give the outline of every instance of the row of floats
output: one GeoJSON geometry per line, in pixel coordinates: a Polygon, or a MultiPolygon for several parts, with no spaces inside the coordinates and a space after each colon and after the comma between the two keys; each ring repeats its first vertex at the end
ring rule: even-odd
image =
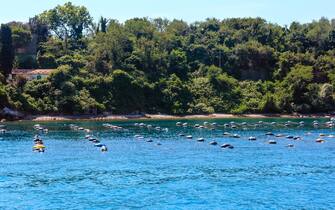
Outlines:
{"type": "Polygon", "coordinates": [[[90,142],[93,143],[94,147],[100,148],[100,151],[103,152],[107,152],[108,150],[107,146],[101,142],[98,138],[94,137],[94,135],[90,134],[91,132],[91,130],[86,128],[80,127],[76,125],[72,124],[69,125],[69,126],[71,130],[80,131],[84,131],[82,132],[86,133],[85,138],[86,139],[90,142]]]}
{"type": "MultiPolygon", "coordinates": [[[[256,127],[267,126],[283,126],[287,127],[294,126],[302,127],[306,124],[304,121],[298,122],[287,121],[282,123],[276,122],[267,122],[259,121],[255,123],[251,123],[243,122],[239,123],[231,121],[233,122],[221,124],[205,122],[202,125],[200,124],[189,125],[187,122],[177,122],[176,125],[178,127],[184,127],[214,130],[214,129],[219,128],[227,128],[231,129],[238,128],[256,127]]],[[[84,138],[93,143],[94,147],[100,148],[100,151],[104,152],[108,151],[107,146],[101,142],[95,136],[91,134],[91,130],[83,127],[78,126],[74,124],[70,124],[69,126],[71,130],[78,131],[82,131],[86,134],[84,138]]],[[[170,130],[167,128],[162,128],[162,127],[149,124],[141,123],[134,123],[134,127],[145,128],[160,131],[168,132],[170,130]]],[[[36,134],[34,141],[33,151],[44,152],[46,148],[41,138],[36,134]]],[[[335,124],[335,118],[331,118],[329,121],[322,123],[316,120],[314,120],[311,125],[318,129],[320,125],[327,128],[334,128],[335,124]]],[[[264,133],[267,136],[271,136],[275,138],[284,138],[294,140],[302,140],[302,137],[298,136],[279,134],[281,133],[275,134],[271,132],[264,133]]],[[[125,131],[129,130],[119,126],[108,123],[104,123],[102,127],[116,131],[125,131]]],[[[325,138],[335,138],[335,135],[327,135],[321,133],[315,141],[317,143],[324,143],[326,142],[325,138]]],[[[47,134],[49,130],[39,124],[32,126],[39,134],[42,133],[47,134]]],[[[239,134],[227,132],[223,132],[223,136],[229,138],[242,138],[239,134]]],[[[226,143],[221,145],[222,148],[228,149],[232,149],[235,147],[233,145],[226,143]]],[[[193,139],[193,135],[187,135],[183,133],[179,133],[178,135],[187,139],[193,139]]],[[[0,134],[7,132],[7,131],[4,125],[0,125],[0,134]]],[[[248,137],[248,141],[256,141],[258,137],[252,136],[248,137]]],[[[272,139],[268,141],[268,144],[277,144],[277,140],[272,139]]],[[[205,138],[197,138],[197,142],[205,142],[205,138]]],[[[138,134],[133,137],[140,139],[144,139],[144,137],[138,134]]],[[[211,145],[218,145],[218,142],[212,141],[208,143],[211,145]]],[[[154,141],[150,138],[145,140],[148,142],[152,142],[154,141]]],[[[288,144],[287,147],[294,147],[294,144],[288,144]]],[[[162,145],[159,141],[156,145],[162,145]]],[[[309,131],[307,134],[308,135],[312,134],[309,131]]]]}
{"type": "MultiPolygon", "coordinates": [[[[240,123],[232,121],[232,122],[222,124],[218,124],[215,122],[211,123],[207,122],[204,122],[203,125],[199,124],[192,125],[194,126],[192,127],[199,128],[207,128],[212,130],[216,128],[217,127],[230,128],[235,129],[235,128],[256,127],[276,126],[278,127],[282,126],[283,127],[294,127],[292,126],[302,127],[306,125],[307,124],[303,121],[297,122],[288,121],[280,123],[281,122],[269,122],[259,121],[255,123],[251,123],[243,122],[240,123]]],[[[335,126],[335,118],[330,118],[330,120],[324,123],[323,123],[318,122],[320,121],[314,120],[311,125],[316,128],[320,127],[321,126],[329,128],[334,128],[335,126]]],[[[177,121],[176,126],[181,127],[187,127],[190,125],[186,122],[182,123],[183,122],[178,122],[177,121]]]]}

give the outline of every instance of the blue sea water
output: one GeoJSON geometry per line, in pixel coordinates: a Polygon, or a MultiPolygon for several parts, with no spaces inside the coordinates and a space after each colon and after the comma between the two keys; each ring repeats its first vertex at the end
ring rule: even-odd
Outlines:
{"type": "Polygon", "coordinates": [[[251,126],[239,126],[235,129],[222,127],[223,123],[229,123],[232,119],[228,120],[206,120],[210,123],[216,122],[215,130],[194,128],[195,124],[203,124],[205,120],[182,120],[190,125],[186,128],[176,126],[176,121],[169,120],[163,121],[148,120],[139,122],[153,125],[152,130],[145,127],[134,126],[135,121],[116,121],[108,123],[125,128],[121,130],[114,130],[103,127],[103,122],[59,122],[41,123],[41,126],[48,128],[49,132],[41,135],[47,148],[44,153],[32,152],[33,137],[36,133],[31,122],[6,123],[7,132],[0,135],[0,209],[211,209],[335,209],[335,138],[330,138],[326,135],[335,135],[335,129],[322,126],[326,119],[318,119],[320,126],[316,128],[312,126],[312,119],[304,119],[306,125],[298,127],[295,123],[302,120],[292,120],[291,126],[286,127],[282,124],[289,119],[267,119],[257,125],[258,119],[234,119],[235,123],[248,122],[251,126]],[[103,153],[85,138],[86,132],[70,129],[70,123],[90,129],[95,136],[108,146],[109,152],[103,153]],[[285,135],[302,136],[302,141],[265,135],[266,131],[285,135]],[[242,138],[234,138],[223,136],[223,131],[239,134],[242,138]],[[321,132],[326,143],[320,144],[315,142],[321,132]],[[219,146],[225,143],[233,145],[235,149],[223,149],[219,146]],[[191,141],[177,134],[194,135],[191,141]],[[218,146],[209,145],[209,141],[218,141],[218,146]],[[268,144],[268,140],[277,140],[277,145],[268,144]],[[255,136],[257,141],[248,141],[249,136],[255,136]],[[205,138],[205,142],[196,142],[199,137],[205,138]],[[168,129],[157,131],[154,126],[168,129]],[[278,125],[268,125],[271,121],[276,121],[278,125]],[[294,144],[293,149],[285,146],[289,144],[294,144]],[[144,139],[133,137],[141,134],[144,139]],[[146,142],[149,138],[154,142],[146,142]]]}

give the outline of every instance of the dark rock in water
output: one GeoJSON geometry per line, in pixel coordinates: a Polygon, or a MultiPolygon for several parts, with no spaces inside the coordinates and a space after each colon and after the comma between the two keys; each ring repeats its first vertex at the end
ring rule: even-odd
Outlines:
{"type": "Polygon", "coordinates": [[[6,119],[13,120],[18,120],[23,118],[24,116],[23,114],[19,112],[6,107],[0,112],[0,117],[2,117],[6,119]]]}
{"type": "Polygon", "coordinates": [[[269,144],[277,144],[277,142],[273,140],[268,141],[269,144]]]}
{"type": "Polygon", "coordinates": [[[208,144],[212,145],[216,145],[219,144],[215,141],[213,141],[208,144]]]}
{"type": "Polygon", "coordinates": [[[149,139],[145,142],[153,142],[153,140],[151,139],[149,139]]]}

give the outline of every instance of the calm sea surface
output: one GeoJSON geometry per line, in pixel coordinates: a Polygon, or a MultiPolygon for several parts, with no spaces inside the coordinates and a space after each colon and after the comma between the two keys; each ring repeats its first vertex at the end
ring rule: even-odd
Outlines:
{"type": "Polygon", "coordinates": [[[291,120],[288,126],[283,125],[289,119],[266,119],[259,123],[259,119],[231,119],[227,120],[208,120],[207,128],[194,128],[195,124],[204,125],[205,120],[186,120],[188,127],[176,127],[176,121],[116,121],[107,123],[123,127],[122,131],[103,127],[104,122],[65,122],[39,123],[50,131],[40,134],[46,146],[46,151],[42,153],[32,152],[33,136],[38,132],[33,129],[33,123],[26,122],[5,124],[7,132],[0,135],[0,209],[154,209],[335,209],[335,138],[328,137],[335,134],[335,129],[324,126],[326,119],[318,119],[319,127],[313,127],[312,122],[316,119],[304,119],[304,126],[297,125],[301,120],[291,120]],[[84,128],[90,129],[92,134],[108,146],[109,152],[103,153],[85,138],[86,132],[69,128],[71,123],[84,128]],[[224,131],[240,135],[240,139],[222,135],[224,131]],[[233,145],[235,149],[223,149],[219,146],[225,143],[233,145]],[[286,135],[301,136],[301,140],[287,139],[286,135]],[[284,135],[284,137],[266,136],[267,132],[284,135]],[[142,127],[133,125],[135,122],[147,124],[142,127]],[[248,141],[249,136],[257,137],[257,141],[248,141]],[[218,141],[218,146],[209,145],[210,141],[218,141]],[[193,135],[192,140],[178,134],[193,135]],[[325,143],[315,143],[317,138],[322,138],[325,143]],[[278,144],[268,144],[268,140],[275,140],[278,144]],[[205,142],[198,142],[197,138],[204,138],[205,142]],[[292,143],[294,147],[286,147],[292,143]],[[234,124],[237,128],[230,128],[234,124]],[[322,132],[325,136],[319,137],[322,132]],[[210,124],[216,122],[216,126],[210,124]],[[154,128],[160,126],[160,130],[154,128]]]}

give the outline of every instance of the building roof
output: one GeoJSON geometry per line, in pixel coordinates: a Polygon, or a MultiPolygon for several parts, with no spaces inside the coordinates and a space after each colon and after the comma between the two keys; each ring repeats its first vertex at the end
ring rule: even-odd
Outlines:
{"type": "Polygon", "coordinates": [[[12,74],[17,75],[48,75],[52,73],[52,72],[56,70],[57,69],[13,69],[12,72],[12,74]]]}

